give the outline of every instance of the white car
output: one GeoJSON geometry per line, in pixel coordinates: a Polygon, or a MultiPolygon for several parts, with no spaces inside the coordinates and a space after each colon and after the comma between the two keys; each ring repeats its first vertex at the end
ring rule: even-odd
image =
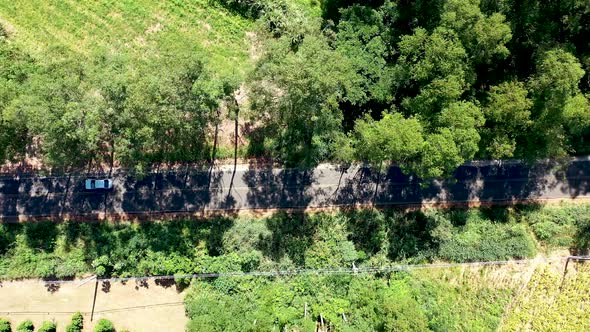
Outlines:
{"type": "Polygon", "coordinates": [[[112,183],[113,183],[111,179],[86,179],[85,182],[85,189],[88,190],[105,190],[112,189],[112,183]]]}

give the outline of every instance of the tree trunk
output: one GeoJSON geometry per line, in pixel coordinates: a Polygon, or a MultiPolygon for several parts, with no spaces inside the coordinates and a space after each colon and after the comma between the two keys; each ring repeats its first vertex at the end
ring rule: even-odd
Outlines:
{"type": "MultiPolygon", "coordinates": [[[[230,185],[227,196],[229,198],[231,194],[232,189],[237,167],[237,162],[238,144],[238,140],[239,118],[239,107],[240,106],[236,107],[236,111],[234,123],[234,166],[232,176],[230,181],[230,185]]],[[[236,104],[237,106],[237,102],[236,100],[236,104]]]]}
{"type": "Polygon", "coordinates": [[[210,188],[211,184],[211,176],[213,171],[213,167],[215,162],[216,153],[218,141],[218,138],[219,124],[221,120],[220,117],[220,108],[218,107],[216,112],[217,118],[215,125],[214,139],[211,157],[209,170],[208,183],[208,188],[210,188]]]}

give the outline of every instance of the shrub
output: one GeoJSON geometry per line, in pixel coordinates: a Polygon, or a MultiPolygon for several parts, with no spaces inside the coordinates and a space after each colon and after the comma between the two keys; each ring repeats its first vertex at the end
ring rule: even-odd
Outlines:
{"type": "Polygon", "coordinates": [[[19,332],[33,332],[34,330],[34,326],[32,321],[30,320],[25,320],[18,325],[16,331],[19,332]]]}
{"type": "Polygon", "coordinates": [[[76,312],[72,317],[71,323],[66,327],[66,332],[81,332],[83,328],[83,317],[81,313],[80,312],[76,312]]]}
{"type": "Polygon", "coordinates": [[[97,324],[94,330],[94,332],[115,332],[115,330],[114,326],[112,322],[106,319],[100,319],[97,324]]]}
{"type": "Polygon", "coordinates": [[[39,329],[38,332],[56,332],[56,325],[54,322],[46,321],[45,321],[39,329]]]}
{"type": "Polygon", "coordinates": [[[7,319],[1,318],[0,318],[0,332],[12,332],[10,323],[7,319]]]}
{"type": "Polygon", "coordinates": [[[521,224],[512,223],[502,224],[494,224],[488,220],[472,219],[449,239],[441,242],[438,255],[441,259],[458,262],[503,260],[515,258],[525,258],[534,256],[536,253],[535,242],[525,226],[521,224]]]}

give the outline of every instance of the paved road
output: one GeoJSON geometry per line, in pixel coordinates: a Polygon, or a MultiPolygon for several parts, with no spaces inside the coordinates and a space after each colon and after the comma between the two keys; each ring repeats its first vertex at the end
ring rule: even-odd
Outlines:
{"type": "Polygon", "coordinates": [[[516,162],[500,164],[491,162],[476,162],[459,167],[451,180],[422,184],[414,178],[404,175],[398,167],[392,166],[383,171],[377,186],[378,172],[373,169],[359,166],[353,166],[343,171],[334,165],[321,165],[312,170],[278,169],[242,165],[221,167],[183,172],[152,173],[140,179],[124,172],[114,174],[114,189],[110,192],[97,193],[85,191],[83,185],[85,176],[43,177],[32,175],[0,175],[0,218],[7,220],[67,215],[92,217],[102,214],[139,214],[213,211],[220,210],[311,208],[374,203],[378,205],[405,205],[453,202],[502,202],[529,199],[590,198],[590,156],[576,159],[561,167],[553,162],[544,162],[529,166],[516,162]]]}

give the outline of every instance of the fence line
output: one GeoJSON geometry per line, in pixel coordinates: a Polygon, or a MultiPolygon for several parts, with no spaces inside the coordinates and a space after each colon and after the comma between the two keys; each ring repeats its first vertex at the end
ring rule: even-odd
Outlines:
{"type": "MultiPolygon", "coordinates": [[[[400,264],[388,266],[376,266],[326,269],[296,269],[290,270],[258,271],[244,272],[240,271],[228,272],[213,272],[177,275],[144,276],[134,277],[115,277],[109,278],[91,277],[90,280],[95,278],[99,282],[120,282],[135,281],[191,279],[204,279],[226,277],[275,277],[305,275],[348,275],[385,273],[429,269],[434,269],[460,267],[472,267],[491,266],[513,264],[524,264],[540,260],[537,258],[535,259],[507,260],[474,262],[466,263],[446,263],[424,264],[400,264]]],[[[543,262],[571,259],[590,258],[590,256],[558,256],[560,257],[542,258],[543,262]]],[[[41,280],[46,284],[50,285],[55,284],[80,283],[80,280],[66,279],[68,280],[41,280]]]]}

